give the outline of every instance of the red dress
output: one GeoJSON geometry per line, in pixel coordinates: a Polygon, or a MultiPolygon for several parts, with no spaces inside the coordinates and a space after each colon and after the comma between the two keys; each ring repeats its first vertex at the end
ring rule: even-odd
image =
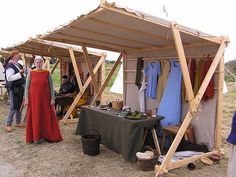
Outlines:
{"type": "Polygon", "coordinates": [[[62,138],[58,124],[58,123],[55,110],[54,105],[50,105],[51,95],[50,87],[49,82],[49,72],[46,70],[39,71],[35,70],[30,72],[30,82],[28,96],[29,102],[26,115],[27,122],[26,129],[26,143],[29,143],[43,139],[51,141],[60,141],[63,139],[62,138]]]}

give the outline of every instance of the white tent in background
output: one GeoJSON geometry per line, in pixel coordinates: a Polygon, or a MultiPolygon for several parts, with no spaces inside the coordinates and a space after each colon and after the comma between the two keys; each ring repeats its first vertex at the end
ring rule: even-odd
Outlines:
{"type": "Polygon", "coordinates": [[[112,86],[109,91],[114,93],[123,94],[123,63],[122,63],[119,70],[116,78],[112,86]]]}
{"type": "Polygon", "coordinates": [[[224,80],[223,87],[223,94],[226,94],[228,91],[228,89],[225,81],[224,80]]]}

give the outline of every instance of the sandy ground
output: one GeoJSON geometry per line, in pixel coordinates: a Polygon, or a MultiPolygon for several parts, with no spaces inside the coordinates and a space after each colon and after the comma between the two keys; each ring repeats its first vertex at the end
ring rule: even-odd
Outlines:
{"type": "MultiPolygon", "coordinates": [[[[101,177],[109,177],[113,176],[120,177],[152,177],[155,175],[153,171],[149,172],[143,172],[139,170],[136,164],[125,161],[121,155],[110,150],[103,146],[101,146],[101,151],[98,156],[92,157],[83,154],[80,136],[75,135],[76,124],[65,125],[61,126],[61,130],[64,140],[64,141],[57,143],[48,143],[44,142],[40,144],[35,144],[25,145],[25,128],[16,128],[11,134],[4,131],[5,120],[8,110],[7,101],[0,101],[0,177],[53,177],[51,176],[64,177],[66,176],[73,177],[79,176],[84,177],[96,176],[101,177]]],[[[225,142],[225,140],[230,130],[231,120],[234,109],[235,111],[236,99],[236,87],[224,97],[224,114],[222,131],[223,147],[225,151],[225,155],[221,161],[211,166],[204,165],[200,162],[196,162],[196,170],[191,171],[184,167],[171,171],[165,176],[170,177],[225,177],[228,159],[228,155],[230,150],[230,145],[225,142]]],[[[111,99],[111,96],[106,97],[111,99]]]]}

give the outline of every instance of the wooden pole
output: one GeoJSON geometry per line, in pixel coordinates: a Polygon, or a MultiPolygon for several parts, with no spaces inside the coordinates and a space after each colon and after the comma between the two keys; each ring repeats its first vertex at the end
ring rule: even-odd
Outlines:
{"type": "MultiPolygon", "coordinates": [[[[101,68],[101,80],[100,87],[104,84],[105,78],[105,62],[103,62],[101,68]]],[[[102,103],[103,99],[103,93],[100,98],[102,100],[100,100],[102,103]]],[[[107,55],[103,54],[104,59],[105,61],[106,56],[107,55]]]]}
{"type": "Polygon", "coordinates": [[[221,138],[222,120],[223,116],[222,112],[223,100],[223,91],[224,73],[224,57],[222,57],[218,66],[219,71],[218,78],[218,86],[217,95],[218,99],[217,104],[216,124],[215,135],[215,146],[216,150],[220,150],[221,146],[221,138]]]}
{"type": "Polygon", "coordinates": [[[50,72],[51,72],[52,75],[53,73],[54,72],[56,68],[59,63],[59,59],[57,59],[57,60],[50,72]]]}
{"type": "Polygon", "coordinates": [[[92,79],[92,83],[94,87],[95,93],[99,92],[98,91],[98,88],[97,81],[93,72],[92,65],[90,61],[89,56],[87,50],[88,49],[84,46],[82,46],[83,54],[84,54],[84,58],[86,62],[89,72],[90,75],[92,79]]]}
{"type": "MultiPolygon", "coordinates": [[[[189,110],[178,132],[175,137],[175,138],[168,151],[165,158],[160,167],[157,171],[156,176],[163,173],[163,172],[167,171],[169,163],[178,146],[190,123],[192,119],[193,115],[190,110],[189,110]]],[[[207,73],[199,90],[194,100],[196,104],[194,105],[193,105],[195,110],[199,104],[206,89],[215,71],[218,64],[224,53],[224,50],[226,46],[226,41],[227,40],[223,39],[221,44],[211,65],[207,73]]]]}
{"type": "Polygon", "coordinates": [[[123,52],[123,104],[126,105],[126,99],[127,87],[127,83],[125,81],[127,78],[127,72],[126,74],[127,66],[127,56],[125,52],[123,52]]]}
{"type": "Polygon", "coordinates": [[[190,108],[192,114],[195,114],[196,112],[196,107],[194,101],[194,95],[193,90],[189,73],[187,64],[184,50],[180,34],[179,30],[176,27],[174,23],[172,23],[172,31],[175,43],[176,48],[180,63],[182,74],[186,91],[187,96],[190,108]]]}
{"type": "MultiPolygon", "coordinates": [[[[179,160],[175,162],[170,162],[168,166],[168,170],[165,171],[166,174],[168,171],[169,170],[175,169],[183,166],[193,162],[203,157],[208,157],[213,154],[220,153],[217,151],[210,151],[212,152],[208,152],[200,155],[196,155],[191,157],[185,158],[181,160],[179,160]]],[[[156,174],[157,172],[160,168],[160,167],[161,166],[157,165],[156,164],[155,169],[156,174]]]]}
{"type": "MultiPolygon", "coordinates": [[[[91,80],[91,74],[88,79],[86,81],[79,93],[74,100],[72,104],[68,110],[66,114],[63,118],[61,122],[62,123],[66,123],[66,122],[70,115],[73,110],[81,97],[88,86],[90,84],[91,80]]],[[[96,65],[93,71],[95,73],[97,72],[99,68],[102,64],[104,62],[105,58],[106,57],[102,56],[99,61],[96,65]]]]}
{"type": "Polygon", "coordinates": [[[50,70],[50,61],[48,57],[47,56],[44,66],[49,72],[50,70]]]}
{"type": "Polygon", "coordinates": [[[155,146],[157,150],[159,155],[161,155],[161,152],[159,144],[157,137],[156,130],[155,129],[151,129],[152,134],[155,146]]]}
{"type": "Polygon", "coordinates": [[[117,60],[114,64],[107,77],[106,76],[106,80],[104,82],[104,84],[103,84],[94,98],[92,102],[92,106],[94,104],[97,99],[103,92],[105,88],[110,80],[116,69],[118,65],[119,65],[122,58],[123,54],[120,54],[120,55],[117,60]]]}
{"type": "Polygon", "coordinates": [[[71,56],[72,63],[74,70],[77,81],[80,91],[82,90],[82,85],[83,87],[82,83],[78,69],[78,68],[74,54],[73,50],[71,49],[73,48],[69,48],[70,58],[71,56]]]}

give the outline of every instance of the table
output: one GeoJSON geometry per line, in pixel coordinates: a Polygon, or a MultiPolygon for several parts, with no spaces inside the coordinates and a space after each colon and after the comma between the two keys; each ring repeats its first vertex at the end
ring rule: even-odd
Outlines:
{"type": "Polygon", "coordinates": [[[74,99],[74,97],[72,96],[56,96],[55,101],[55,106],[58,105],[71,105],[73,103],[74,99]]]}
{"type": "Polygon", "coordinates": [[[136,152],[140,151],[143,145],[144,140],[144,136],[147,129],[152,129],[156,146],[158,142],[155,131],[155,125],[159,124],[164,117],[162,116],[158,116],[155,118],[146,119],[138,120],[132,120],[119,117],[114,113],[117,111],[112,110],[108,111],[104,110],[100,110],[95,107],[83,106],[81,109],[80,118],[77,126],[76,133],[78,135],[82,135],[84,131],[90,129],[94,129],[98,130],[101,135],[101,143],[110,149],[118,153],[122,154],[125,159],[131,161],[136,161],[136,152]]]}

